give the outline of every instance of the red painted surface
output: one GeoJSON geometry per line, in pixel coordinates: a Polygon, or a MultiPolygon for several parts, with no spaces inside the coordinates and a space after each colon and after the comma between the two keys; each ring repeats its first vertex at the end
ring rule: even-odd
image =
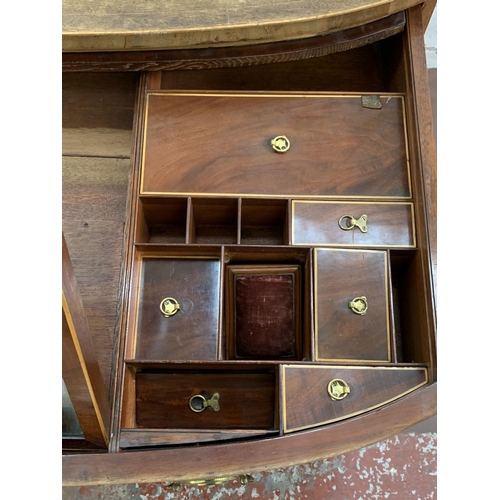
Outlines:
{"type": "Polygon", "coordinates": [[[94,500],[98,499],[113,500],[168,500],[172,499],[185,500],[198,499],[221,500],[251,499],[270,500],[383,500],[387,499],[410,500],[433,500],[437,498],[437,435],[433,433],[416,434],[412,433],[399,435],[366,448],[330,459],[254,474],[254,481],[242,486],[237,479],[220,485],[204,487],[183,486],[175,493],[167,483],[92,486],[63,488],[62,500],[94,500]]]}

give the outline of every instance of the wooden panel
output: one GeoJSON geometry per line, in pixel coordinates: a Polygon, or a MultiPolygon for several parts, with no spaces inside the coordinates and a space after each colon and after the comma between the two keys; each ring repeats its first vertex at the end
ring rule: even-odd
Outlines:
{"type": "Polygon", "coordinates": [[[134,107],[134,98],[138,75],[125,73],[105,74],[62,74],[62,150],[63,156],[86,156],[122,158],[130,158],[132,143],[132,126],[134,107]]]}
{"type": "Polygon", "coordinates": [[[206,429],[274,429],[275,389],[275,378],[273,373],[209,372],[188,373],[181,373],[138,373],[136,377],[137,399],[136,418],[138,427],[155,428],[206,429]],[[193,412],[188,405],[190,398],[203,391],[211,396],[217,391],[220,396],[219,400],[220,410],[216,412],[208,409],[200,413],[193,412]]]}
{"type": "Polygon", "coordinates": [[[123,225],[126,217],[125,213],[130,164],[129,160],[110,158],[86,158],[64,157],[62,161],[62,216],[64,220],[72,220],[87,224],[87,230],[94,221],[114,221],[119,222],[123,225]]]}
{"type": "Polygon", "coordinates": [[[62,75],[62,153],[62,223],[89,326],[107,392],[112,388],[111,377],[114,353],[119,290],[130,161],[131,135],[135,87],[138,75],[120,74],[111,75],[62,75]]]}
{"type": "Polygon", "coordinates": [[[148,93],[146,135],[141,190],[144,195],[158,193],[287,196],[406,197],[410,196],[402,97],[382,97],[382,109],[369,109],[361,105],[361,96],[265,94],[202,95],[148,93]],[[274,152],[269,141],[279,135],[286,135],[292,144],[285,154],[274,152]]]}
{"type": "Polygon", "coordinates": [[[315,273],[316,337],[316,360],[389,361],[391,357],[390,344],[387,263],[387,253],[380,251],[368,251],[315,249],[315,273]],[[349,302],[357,297],[366,297],[368,308],[365,315],[355,314],[348,306],[349,302]]]}
{"type": "Polygon", "coordinates": [[[414,179],[415,200],[415,218],[419,241],[419,251],[415,257],[421,261],[412,266],[415,272],[414,278],[418,284],[415,289],[421,292],[417,295],[414,290],[413,299],[418,301],[417,307],[409,314],[420,316],[422,328],[419,332],[419,347],[413,346],[412,350],[418,353],[418,358],[426,360],[430,368],[430,378],[436,381],[436,342],[437,250],[437,188],[436,153],[433,135],[432,107],[429,92],[429,84],[424,42],[424,32],[422,24],[422,13],[420,8],[416,7],[408,11],[408,28],[404,34],[405,64],[408,93],[408,119],[409,129],[412,139],[409,144],[417,174],[414,179]],[[422,326],[425,319],[427,326],[422,326]]]}
{"type": "Polygon", "coordinates": [[[78,418],[79,423],[86,440],[100,447],[106,447],[108,443],[111,409],[107,397],[106,390],[96,355],[82,301],[77,286],[67,246],[63,235],[62,242],[62,358],[62,376],[78,418]]]}
{"type": "Polygon", "coordinates": [[[381,367],[377,368],[359,367],[297,366],[284,365],[284,389],[283,403],[285,419],[284,431],[289,432],[325,424],[358,415],[393,401],[425,384],[427,380],[426,368],[393,368],[381,367]],[[339,401],[331,399],[327,389],[329,382],[334,379],[340,379],[347,383],[350,391],[346,398],[339,401]]]}
{"type": "Polygon", "coordinates": [[[161,72],[161,90],[194,90],[285,91],[339,91],[380,92],[385,89],[382,68],[383,60],[381,56],[380,43],[374,43],[356,49],[309,59],[274,64],[229,68],[194,70],[174,70],[161,72]]]}
{"type": "MultiPolygon", "coordinates": [[[[415,247],[416,243],[414,218],[413,217],[413,203],[374,203],[310,202],[305,202],[294,200],[292,204],[292,244],[305,245],[340,246],[346,247],[357,246],[384,247],[415,247]],[[352,230],[342,230],[338,222],[345,214],[358,219],[363,215],[367,215],[368,232],[363,232],[355,226],[352,230]]],[[[353,224],[347,219],[343,219],[341,223],[344,227],[349,227],[353,224]]]]}
{"type": "Polygon", "coordinates": [[[170,48],[230,46],[305,38],[369,23],[419,4],[422,0],[387,0],[383,2],[375,0],[316,0],[313,7],[308,0],[296,0],[280,7],[266,0],[252,0],[241,3],[224,0],[215,3],[209,0],[199,0],[195,3],[187,3],[181,0],[153,0],[144,4],[129,0],[116,1],[104,0],[94,1],[91,9],[84,0],[63,0],[63,52],[143,50],[170,48]]]}
{"type": "Polygon", "coordinates": [[[116,320],[116,311],[118,303],[123,236],[123,222],[115,221],[69,220],[63,219],[62,225],[71,257],[77,282],[81,295],[99,363],[107,390],[112,387],[111,380],[116,320]]]}
{"type": "Polygon", "coordinates": [[[278,431],[254,430],[197,430],[189,429],[187,430],[177,429],[173,432],[153,429],[122,429],[120,439],[120,448],[128,448],[150,446],[173,445],[192,443],[213,442],[238,439],[262,437],[278,431]]]}
{"type": "MultiPolygon", "coordinates": [[[[431,265],[431,285],[435,300],[437,300],[437,183],[436,131],[429,89],[429,74],[427,70],[423,28],[420,9],[414,8],[409,11],[409,24],[404,41],[408,52],[406,61],[407,67],[407,84],[412,98],[409,104],[409,108],[415,139],[415,156],[420,163],[420,170],[421,174],[419,190],[422,189],[420,196],[422,219],[422,233],[427,233],[428,245],[428,255],[431,265]]],[[[427,252],[423,253],[427,258],[427,252]]]]}
{"type": "Polygon", "coordinates": [[[132,130],[135,92],[138,78],[137,74],[130,73],[98,74],[81,73],[77,74],[62,74],[62,128],[79,129],[94,129],[99,128],[121,130],[132,130]]]}
{"type": "Polygon", "coordinates": [[[144,257],[142,261],[138,306],[137,333],[135,357],[139,359],[188,360],[216,360],[219,308],[220,264],[218,260],[157,258],[144,257]],[[160,302],[167,297],[172,297],[178,301],[181,309],[172,317],[165,317],[160,310],[160,302]]]}
{"type": "Polygon", "coordinates": [[[99,363],[107,390],[111,387],[110,382],[115,336],[116,314],[118,303],[124,225],[126,217],[126,203],[130,163],[121,159],[81,158],[63,157],[62,166],[62,225],[79,289],[81,295],[99,363]]]}
{"type": "Polygon", "coordinates": [[[130,158],[132,138],[132,134],[131,130],[125,130],[105,128],[97,128],[93,129],[81,128],[63,128],[62,133],[62,156],[85,157],[116,158],[130,158]]]}

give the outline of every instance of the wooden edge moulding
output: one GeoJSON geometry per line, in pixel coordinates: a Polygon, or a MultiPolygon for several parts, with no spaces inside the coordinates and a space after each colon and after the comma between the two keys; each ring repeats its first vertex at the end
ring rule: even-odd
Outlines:
{"type": "Polygon", "coordinates": [[[243,10],[228,2],[216,6],[208,2],[197,4],[198,11],[195,17],[188,6],[185,12],[167,2],[153,1],[147,11],[137,10],[129,0],[123,1],[117,13],[115,5],[102,4],[90,12],[83,1],[74,0],[63,4],[62,52],[67,53],[154,51],[165,49],[185,49],[242,47],[305,39],[337,32],[343,33],[379,22],[418,4],[418,0],[389,0],[383,3],[372,0],[353,0],[348,6],[341,0],[333,1],[319,0],[313,10],[308,2],[296,0],[285,9],[277,9],[262,0],[257,0],[243,10]]]}
{"type": "MultiPolygon", "coordinates": [[[[94,484],[98,482],[180,481],[195,477],[245,474],[323,458],[370,444],[433,415],[436,410],[436,327],[432,265],[434,238],[433,200],[428,197],[435,158],[429,141],[427,95],[423,83],[423,34],[420,6],[390,17],[401,33],[382,42],[395,63],[384,74],[386,86],[377,91],[284,92],[165,88],[162,73],[142,74],[137,93],[128,213],[124,250],[121,301],[109,453],[86,460],[84,456],[63,456],[64,484],[94,484]]],[[[185,55],[170,54],[189,65],[185,55]]]]}

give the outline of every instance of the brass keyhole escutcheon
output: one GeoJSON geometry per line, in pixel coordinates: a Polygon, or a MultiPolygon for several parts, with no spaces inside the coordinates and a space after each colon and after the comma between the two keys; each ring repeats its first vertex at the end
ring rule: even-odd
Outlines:
{"type": "Polygon", "coordinates": [[[340,379],[334,379],[329,382],[327,389],[329,395],[332,400],[341,400],[347,397],[350,393],[350,389],[348,385],[344,380],[340,379]]]}
{"type": "Polygon", "coordinates": [[[365,315],[367,311],[368,307],[368,305],[367,298],[364,296],[360,296],[355,298],[350,301],[348,305],[352,312],[359,315],[365,315]]]}
{"type": "Polygon", "coordinates": [[[363,214],[357,219],[350,215],[344,215],[340,218],[338,222],[341,229],[346,231],[351,230],[356,227],[360,229],[360,231],[364,233],[368,232],[367,219],[367,215],[363,214]]]}
{"type": "Polygon", "coordinates": [[[191,397],[189,401],[189,408],[194,412],[199,413],[203,412],[206,408],[210,408],[216,412],[220,411],[220,407],[219,402],[220,397],[219,393],[215,392],[211,397],[203,394],[197,394],[191,397]]]}
{"type": "Polygon", "coordinates": [[[284,153],[288,151],[290,147],[290,142],[288,138],[286,136],[282,135],[283,136],[277,136],[273,139],[271,141],[271,145],[274,150],[279,153],[284,153]]]}
{"type": "Polygon", "coordinates": [[[165,317],[170,317],[174,315],[180,310],[180,306],[177,300],[171,297],[167,297],[162,300],[160,304],[160,309],[162,313],[165,317]]]}

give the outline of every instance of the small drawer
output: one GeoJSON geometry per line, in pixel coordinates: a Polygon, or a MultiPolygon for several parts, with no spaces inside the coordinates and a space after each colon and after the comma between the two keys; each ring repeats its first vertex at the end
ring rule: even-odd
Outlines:
{"type": "Polygon", "coordinates": [[[139,283],[135,328],[135,343],[134,358],[145,360],[215,360],[217,356],[217,345],[219,324],[220,288],[220,260],[198,258],[181,258],[141,256],[139,283]]]}
{"type": "Polygon", "coordinates": [[[275,419],[276,396],[275,383],[276,378],[274,371],[260,371],[253,372],[221,370],[216,372],[211,371],[156,373],[136,373],[136,426],[142,428],[187,429],[253,429],[271,430],[276,428],[275,419]]]}
{"type": "Polygon", "coordinates": [[[341,360],[386,362],[391,360],[389,310],[388,257],[386,251],[370,250],[344,250],[316,248],[314,252],[315,306],[315,350],[316,360],[323,361],[341,360]]]}
{"type": "Polygon", "coordinates": [[[416,247],[414,216],[412,203],[333,202],[321,202],[293,200],[292,205],[292,244],[298,245],[339,246],[347,247],[358,246],[412,248],[416,247]]]}
{"type": "Polygon", "coordinates": [[[427,369],[418,367],[356,367],[283,365],[281,369],[283,382],[282,403],[285,433],[322,425],[355,416],[382,406],[406,395],[427,383],[427,369]]]}

